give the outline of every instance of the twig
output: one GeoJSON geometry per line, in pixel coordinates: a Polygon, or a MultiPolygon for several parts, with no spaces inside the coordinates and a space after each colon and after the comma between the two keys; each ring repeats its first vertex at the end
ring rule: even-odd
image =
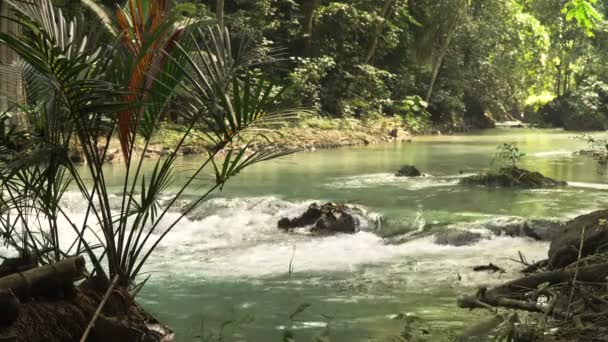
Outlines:
{"type": "Polygon", "coordinates": [[[520,260],[521,263],[526,266],[530,266],[530,265],[525,257],[520,250],[519,252],[518,250],[518,253],[520,260]]]}
{"type": "Polygon", "coordinates": [[[293,248],[292,256],[290,260],[288,272],[288,278],[290,281],[293,273],[293,262],[295,257],[296,249],[296,245],[294,245],[293,248]]]}
{"type": "Polygon", "coordinates": [[[81,336],[80,342],[85,342],[97,319],[110,296],[114,288],[118,282],[119,276],[120,275],[116,275],[113,280],[110,286],[106,292],[96,311],[93,316],[82,337],[81,336]]]}
{"type": "Polygon", "coordinates": [[[572,300],[574,296],[575,289],[579,271],[579,262],[582,256],[582,250],[584,245],[585,231],[586,226],[583,226],[581,232],[581,239],[579,247],[578,254],[577,262],[575,268],[575,273],[572,282],[572,287],[571,292],[569,297],[568,306],[566,314],[566,317],[569,317],[571,312],[571,308],[572,300]]]}

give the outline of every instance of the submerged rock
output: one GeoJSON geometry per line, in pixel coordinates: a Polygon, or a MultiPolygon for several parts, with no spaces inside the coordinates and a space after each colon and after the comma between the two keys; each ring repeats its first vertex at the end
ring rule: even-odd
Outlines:
{"type": "Polygon", "coordinates": [[[414,166],[410,165],[404,165],[397,171],[395,175],[399,177],[419,177],[423,174],[414,166]]]}
{"type": "Polygon", "coordinates": [[[549,241],[563,230],[565,222],[557,220],[547,219],[526,219],[514,217],[499,217],[494,219],[480,222],[462,223],[451,224],[449,223],[436,223],[424,225],[424,227],[417,229],[413,229],[401,234],[392,234],[388,236],[384,236],[384,243],[388,245],[399,245],[416,240],[432,236],[434,236],[434,242],[441,245],[465,246],[474,244],[485,238],[491,238],[492,235],[497,236],[504,236],[518,238],[528,238],[540,241],[549,241]]]}
{"type": "Polygon", "coordinates": [[[538,172],[534,172],[516,167],[506,167],[501,169],[497,172],[491,172],[486,174],[476,175],[462,179],[460,183],[467,185],[478,185],[492,187],[517,188],[548,188],[568,185],[566,182],[558,181],[544,176],[538,172]]]}
{"type": "Polygon", "coordinates": [[[490,221],[481,227],[487,229],[496,235],[500,236],[519,237],[526,237],[541,241],[550,241],[554,235],[563,229],[565,224],[564,221],[544,219],[535,219],[527,220],[515,218],[506,218],[490,221]]]}
{"type": "Polygon", "coordinates": [[[576,261],[579,254],[579,249],[582,245],[581,257],[606,251],[608,244],[608,210],[601,210],[592,213],[579,216],[570,221],[557,233],[552,238],[548,255],[549,259],[548,269],[555,269],[562,268],[576,261]],[[581,237],[583,241],[581,245],[581,237]]]}
{"type": "Polygon", "coordinates": [[[482,239],[482,235],[479,233],[464,230],[456,229],[446,229],[435,234],[435,238],[434,243],[441,245],[449,245],[458,247],[465,246],[469,246],[474,244],[478,242],[482,239]]]}
{"type": "Polygon", "coordinates": [[[359,230],[360,222],[356,215],[360,211],[357,207],[352,207],[342,204],[328,203],[321,205],[313,203],[304,214],[293,219],[287,218],[282,218],[278,223],[278,228],[286,230],[298,228],[311,227],[311,232],[323,234],[342,233],[346,233],[350,234],[355,233],[359,230]]]}
{"type": "Polygon", "coordinates": [[[505,217],[501,217],[485,222],[481,223],[480,228],[488,230],[494,234],[498,236],[519,237],[524,237],[525,235],[524,231],[525,221],[521,219],[517,218],[505,217]]]}

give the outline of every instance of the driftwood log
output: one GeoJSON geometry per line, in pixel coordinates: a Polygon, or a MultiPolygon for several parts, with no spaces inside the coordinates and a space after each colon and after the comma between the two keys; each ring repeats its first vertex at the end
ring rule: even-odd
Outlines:
{"type": "Polygon", "coordinates": [[[538,295],[542,294],[555,299],[556,295],[551,293],[547,288],[552,285],[568,283],[574,280],[576,274],[577,283],[605,283],[608,276],[608,263],[601,263],[593,265],[578,267],[578,274],[575,267],[571,267],[559,270],[550,271],[537,273],[516,279],[505,284],[489,289],[482,288],[474,296],[464,296],[458,299],[458,303],[459,307],[472,309],[479,308],[488,308],[501,307],[543,313],[562,318],[568,314],[555,309],[552,302],[544,303],[538,303],[535,298],[528,298],[527,294],[531,292],[537,291],[538,295]],[[546,287],[546,291],[541,289],[546,287]]]}
{"type": "Polygon", "coordinates": [[[85,259],[81,256],[68,258],[62,261],[26,271],[0,278],[0,291],[5,290],[11,290],[18,298],[25,299],[37,296],[47,296],[56,297],[58,293],[67,288],[71,288],[74,282],[83,278],[85,270],[85,259]]]}

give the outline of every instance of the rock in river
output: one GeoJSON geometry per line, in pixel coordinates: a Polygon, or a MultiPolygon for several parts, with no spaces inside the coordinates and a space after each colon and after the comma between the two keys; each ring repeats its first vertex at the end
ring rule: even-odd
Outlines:
{"type": "Polygon", "coordinates": [[[441,245],[448,245],[460,247],[463,246],[469,246],[474,244],[478,242],[482,239],[482,235],[479,233],[464,230],[456,229],[446,229],[435,234],[435,243],[441,245]]]}
{"type": "Polygon", "coordinates": [[[278,223],[278,228],[286,230],[297,228],[311,227],[311,232],[323,234],[340,233],[355,233],[359,230],[360,222],[357,215],[360,211],[358,208],[342,204],[328,203],[321,205],[314,203],[300,216],[292,219],[288,218],[281,219],[278,223]]]}
{"type": "Polygon", "coordinates": [[[563,229],[564,225],[563,221],[548,219],[533,219],[527,220],[516,218],[498,218],[485,223],[480,228],[486,229],[499,236],[520,237],[526,237],[541,241],[551,241],[554,235],[558,233],[563,229]]]}
{"type": "Polygon", "coordinates": [[[557,269],[562,268],[576,261],[578,257],[580,247],[582,246],[581,257],[585,257],[589,255],[607,251],[608,241],[608,210],[601,210],[577,217],[567,223],[560,232],[555,234],[551,242],[549,252],[549,269],[557,269]],[[581,245],[581,237],[583,240],[581,245]]]}
{"type": "Polygon", "coordinates": [[[502,168],[497,172],[492,172],[485,174],[477,175],[465,178],[461,180],[461,184],[470,185],[478,185],[492,187],[515,188],[548,188],[568,185],[566,182],[559,181],[546,177],[539,173],[530,171],[513,166],[502,168]]]}
{"type": "Polygon", "coordinates": [[[397,171],[395,175],[399,177],[419,177],[423,174],[414,166],[410,165],[404,165],[397,171]]]}

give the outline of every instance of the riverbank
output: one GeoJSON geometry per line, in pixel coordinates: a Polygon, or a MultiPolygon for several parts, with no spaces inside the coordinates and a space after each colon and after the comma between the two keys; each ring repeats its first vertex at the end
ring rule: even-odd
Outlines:
{"type": "MultiPolygon", "coordinates": [[[[405,126],[400,118],[383,118],[371,121],[364,121],[356,119],[332,119],[313,116],[285,126],[267,135],[269,142],[260,141],[252,150],[272,145],[283,150],[310,151],[326,149],[372,145],[388,142],[411,142],[414,133],[405,126]]],[[[147,148],[146,157],[151,158],[158,158],[171,153],[183,137],[185,127],[179,125],[163,124],[147,148]]],[[[189,134],[178,154],[183,155],[198,155],[206,153],[212,146],[208,138],[200,131],[194,130],[189,134]]],[[[122,159],[120,144],[116,136],[110,143],[107,156],[108,162],[116,162],[122,159]]],[[[81,162],[85,160],[81,151],[75,147],[69,155],[74,162],[81,162]]],[[[143,142],[140,142],[135,150],[143,151],[143,142]]]]}

